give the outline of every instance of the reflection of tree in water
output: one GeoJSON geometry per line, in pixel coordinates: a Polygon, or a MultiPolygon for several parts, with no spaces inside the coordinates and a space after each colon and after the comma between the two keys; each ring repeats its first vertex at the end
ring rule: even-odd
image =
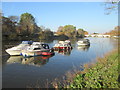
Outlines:
{"type": "Polygon", "coordinates": [[[49,38],[46,40],[38,40],[45,43],[51,43],[55,40],[53,38],[49,38]]]}
{"type": "Polygon", "coordinates": [[[69,56],[71,54],[72,48],[71,50],[69,49],[58,49],[54,51],[60,54],[69,56]]]}
{"type": "Polygon", "coordinates": [[[16,63],[26,64],[30,65],[41,66],[47,63],[48,62],[50,57],[53,57],[51,56],[39,56],[33,57],[25,58],[21,56],[12,56],[7,60],[7,64],[8,62],[9,64],[16,63]]]}
{"type": "Polygon", "coordinates": [[[81,51],[88,51],[90,46],[77,46],[77,49],[81,51]]]}

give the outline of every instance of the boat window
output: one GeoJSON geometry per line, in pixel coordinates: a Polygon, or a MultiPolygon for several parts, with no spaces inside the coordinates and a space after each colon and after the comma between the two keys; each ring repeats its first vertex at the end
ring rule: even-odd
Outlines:
{"type": "Polygon", "coordinates": [[[34,50],[40,50],[42,48],[34,48],[34,50]]]}
{"type": "Polygon", "coordinates": [[[34,45],[39,46],[41,44],[36,44],[34,45]]]}
{"type": "Polygon", "coordinates": [[[46,44],[42,44],[43,48],[45,49],[49,49],[49,46],[46,44]]]}

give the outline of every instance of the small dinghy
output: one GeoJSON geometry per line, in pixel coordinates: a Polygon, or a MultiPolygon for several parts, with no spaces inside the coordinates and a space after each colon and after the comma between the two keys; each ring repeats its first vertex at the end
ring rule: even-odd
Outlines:
{"type": "Polygon", "coordinates": [[[89,39],[81,39],[83,40],[80,40],[76,43],[80,46],[89,46],[90,44],[89,39]]]}
{"type": "Polygon", "coordinates": [[[30,46],[26,47],[26,49],[22,50],[22,55],[25,57],[37,56],[42,55],[46,56],[50,55],[54,55],[54,50],[49,48],[49,46],[50,45],[39,42],[32,42],[34,43],[30,46]]]}
{"type": "Polygon", "coordinates": [[[22,43],[18,45],[11,48],[9,48],[5,50],[8,54],[13,55],[21,55],[21,51],[26,47],[31,45],[33,42],[34,41],[22,41],[22,43]]]}
{"type": "Polygon", "coordinates": [[[71,44],[69,40],[65,40],[67,41],[60,41],[56,44],[54,46],[55,51],[57,49],[72,49],[72,48],[71,44]]]}

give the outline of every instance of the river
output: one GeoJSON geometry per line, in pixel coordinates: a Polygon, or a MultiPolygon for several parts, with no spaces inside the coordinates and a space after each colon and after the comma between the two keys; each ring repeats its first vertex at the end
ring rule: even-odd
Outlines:
{"type": "MultiPolygon", "coordinates": [[[[24,58],[21,56],[10,56],[3,50],[5,50],[7,46],[13,45],[13,46],[18,44],[21,42],[3,42],[3,46],[2,65],[2,87],[5,88],[18,88],[35,87],[39,87],[43,88],[48,86],[47,85],[46,82],[50,82],[54,80],[55,78],[59,78],[63,77],[66,73],[67,72],[74,69],[74,68],[81,69],[81,67],[79,66],[86,64],[86,63],[95,62],[96,57],[103,57],[104,54],[108,52],[117,47],[117,39],[109,38],[95,38],[91,37],[87,39],[91,40],[90,41],[90,46],[88,47],[78,47],[76,43],[78,41],[71,41],[72,43],[73,49],[70,51],[56,51],[54,56],[50,57],[46,57],[40,56],[28,58],[24,58]]],[[[59,41],[55,40],[51,42],[45,42],[48,43],[51,47],[55,46],[53,45],[59,41]]]]}

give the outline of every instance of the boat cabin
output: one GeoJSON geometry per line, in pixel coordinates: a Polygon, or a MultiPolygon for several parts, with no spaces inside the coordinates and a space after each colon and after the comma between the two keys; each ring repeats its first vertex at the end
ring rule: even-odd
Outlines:
{"type": "Polygon", "coordinates": [[[33,42],[33,44],[29,47],[27,48],[30,50],[36,50],[45,49],[49,49],[49,45],[47,44],[46,44],[39,42],[33,42]]]}

